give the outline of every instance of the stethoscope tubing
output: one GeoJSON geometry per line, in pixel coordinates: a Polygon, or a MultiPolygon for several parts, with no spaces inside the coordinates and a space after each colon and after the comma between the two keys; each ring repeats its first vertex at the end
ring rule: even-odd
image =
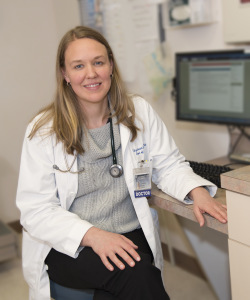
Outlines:
{"type": "MultiPolygon", "coordinates": [[[[123,169],[121,165],[117,164],[117,160],[115,148],[115,141],[114,141],[113,124],[111,116],[108,120],[110,124],[110,130],[111,146],[113,162],[113,164],[110,168],[110,172],[111,176],[116,178],[121,176],[123,173],[123,169]],[[116,172],[113,171],[116,170],[116,172]]],[[[64,173],[79,174],[85,171],[85,169],[83,168],[77,171],[71,171],[77,157],[77,153],[76,155],[75,153],[73,161],[69,167],[66,158],[64,156],[67,169],[65,170],[60,169],[57,165],[53,164],[53,169],[54,169],[60,172],[64,173]]]]}

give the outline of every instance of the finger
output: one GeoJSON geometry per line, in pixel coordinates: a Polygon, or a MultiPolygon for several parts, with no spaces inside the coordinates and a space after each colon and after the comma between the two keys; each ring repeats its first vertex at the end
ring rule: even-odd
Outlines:
{"type": "Polygon", "coordinates": [[[224,218],[226,217],[222,216],[219,212],[212,213],[212,212],[209,214],[218,220],[222,223],[226,223],[227,221],[228,220],[224,218]]]}
{"type": "Polygon", "coordinates": [[[123,246],[123,249],[133,257],[136,261],[140,261],[141,259],[139,255],[134,249],[138,249],[138,246],[133,243],[134,242],[124,236],[121,237],[125,240],[124,241],[128,243],[123,246]]]}
{"type": "Polygon", "coordinates": [[[221,206],[217,208],[221,214],[225,217],[226,220],[227,218],[227,208],[222,205],[223,206],[221,206]]]}
{"type": "Polygon", "coordinates": [[[125,266],[118,258],[115,253],[111,253],[109,256],[110,260],[120,269],[122,270],[126,267],[125,266]]]}
{"type": "Polygon", "coordinates": [[[125,245],[124,245],[123,249],[131,256],[133,256],[131,257],[135,259],[133,260],[139,261],[141,260],[140,255],[135,251],[133,247],[132,247],[127,244],[125,245]]]}
{"type": "MultiPolygon", "coordinates": [[[[128,253],[122,249],[121,248],[118,252],[117,250],[117,254],[130,266],[133,267],[135,266],[135,262],[134,261],[128,253]]],[[[138,254],[137,255],[138,257],[138,254]]]]}
{"type": "Polygon", "coordinates": [[[226,223],[227,221],[227,216],[224,210],[222,210],[217,206],[216,206],[213,208],[208,210],[207,213],[208,213],[212,216],[218,220],[222,223],[226,223]]]}
{"type": "Polygon", "coordinates": [[[124,241],[128,243],[135,249],[136,249],[139,247],[133,243],[133,241],[122,235],[121,237],[122,237],[124,241]]]}
{"type": "Polygon", "coordinates": [[[197,220],[201,228],[205,223],[205,221],[203,215],[200,210],[199,208],[194,208],[194,213],[197,220]]]}
{"type": "Polygon", "coordinates": [[[219,214],[219,220],[221,220],[221,222],[227,222],[227,212],[225,208],[221,207],[215,207],[216,213],[217,214],[219,214]]]}
{"type": "Polygon", "coordinates": [[[113,271],[114,269],[114,268],[111,263],[110,263],[105,255],[101,256],[100,257],[103,263],[108,270],[113,271]]]}

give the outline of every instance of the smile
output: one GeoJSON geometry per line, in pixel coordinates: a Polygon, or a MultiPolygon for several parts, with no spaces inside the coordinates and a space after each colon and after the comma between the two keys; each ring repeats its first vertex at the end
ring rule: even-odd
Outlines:
{"type": "Polygon", "coordinates": [[[98,83],[94,84],[84,85],[84,87],[91,88],[97,87],[97,86],[101,85],[101,83],[98,83]]]}

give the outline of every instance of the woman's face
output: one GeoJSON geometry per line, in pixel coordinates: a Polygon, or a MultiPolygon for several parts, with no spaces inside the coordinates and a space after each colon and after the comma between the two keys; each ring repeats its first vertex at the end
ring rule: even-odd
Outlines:
{"type": "Polygon", "coordinates": [[[107,99],[107,94],[111,85],[112,64],[109,60],[106,48],[104,45],[92,39],[86,38],[78,39],[70,43],[65,53],[65,69],[63,73],[66,81],[69,82],[79,101],[81,106],[83,107],[89,103],[95,103],[102,102],[107,99]]]}

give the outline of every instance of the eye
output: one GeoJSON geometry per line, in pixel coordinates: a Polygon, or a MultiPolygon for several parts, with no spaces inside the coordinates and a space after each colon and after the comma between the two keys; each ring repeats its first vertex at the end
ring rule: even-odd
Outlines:
{"type": "Polygon", "coordinates": [[[75,69],[79,69],[83,68],[83,65],[81,64],[79,64],[74,67],[75,69]]]}
{"type": "Polygon", "coordinates": [[[102,61],[98,61],[94,63],[96,64],[94,65],[101,66],[104,64],[102,61]]]}

